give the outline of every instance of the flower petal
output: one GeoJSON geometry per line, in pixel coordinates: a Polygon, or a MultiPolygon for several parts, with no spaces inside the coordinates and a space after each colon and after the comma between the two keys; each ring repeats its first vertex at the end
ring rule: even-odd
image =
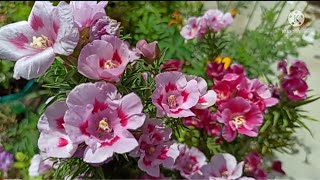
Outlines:
{"type": "Polygon", "coordinates": [[[91,148],[89,147],[87,147],[85,151],[83,159],[85,162],[92,163],[99,163],[103,162],[109,158],[112,157],[113,153],[112,149],[108,147],[97,148],[95,151],[91,148]]]}
{"type": "Polygon", "coordinates": [[[17,61],[14,68],[14,73],[13,77],[16,79],[20,79],[20,77],[22,77],[26,79],[31,79],[39,77],[44,74],[49,67],[50,67],[53,62],[55,58],[55,55],[52,48],[48,48],[37,54],[26,57],[23,58],[17,61]]]}
{"type": "Polygon", "coordinates": [[[196,108],[200,109],[204,109],[209,107],[215,104],[215,103],[217,99],[217,95],[214,90],[209,90],[207,93],[200,97],[198,103],[197,102],[196,108]]]}
{"type": "Polygon", "coordinates": [[[35,33],[27,21],[22,21],[18,22],[7,25],[0,28],[0,58],[2,59],[15,60],[15,61],[20,59],[26,56],[32,55],[36,53],[36,51],[30,47],[30,43],[32,40],[32,36],[36,35],[35,34],[35,33]]]}

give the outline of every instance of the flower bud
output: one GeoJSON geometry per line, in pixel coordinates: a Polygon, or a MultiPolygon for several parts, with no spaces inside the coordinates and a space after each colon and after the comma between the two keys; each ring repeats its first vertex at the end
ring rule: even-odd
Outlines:
{"type": "Polygon", "coordinates": [[[115,20],[107,16],[103,16],[103,17],[99,19],[95,22],[91,28],[90,35],[91,40],[95,40],[100,39],[104,35],[119,36],[120,32],[120,22],[118,22],[115,20]]]}
{"type": "Polygon", "coordinates": [[[144,40],[140,40],[136,45],[137,50],[143,57],[148,63],[152,63],[155,59],[159,58],[160,54],[160,51],[157,40],[151,43],[148,43],[144,40]]]}

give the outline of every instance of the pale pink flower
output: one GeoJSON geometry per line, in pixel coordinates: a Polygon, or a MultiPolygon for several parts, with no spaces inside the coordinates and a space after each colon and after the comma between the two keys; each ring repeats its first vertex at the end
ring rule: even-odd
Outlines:
{"type": "Polygon", "coordinates": [[[42,154],[36,154],[32,157],[30,165],[28,170],[29,176],[34,177],[34,176],[38,176],[42,175],[51,170],[54,162],[49,159],[48,158],[46,154],[40,153],[42,154]]]}
{"type": "Polygon", "coordinates": [[[206,22],[204,18],[202,17],[190,17],[188,20],[187,25],[186,25],[181,29],[180,33],[183,38],[187,40],[193,39],[196,38],[202,38],[206,32],[207,30],[206,22]]]}
{"type": "Polygon", "coordinates": [[[256,137],[258,134],[258,127],[262,125],[263,117],[262,113],[259,109],[255,104],[249,102],[241,97],[235,97],[221,104],[218,109],[216,116],[217,117],[217,121],[224,124],[223,133],[223,137],[229,142],[234,140],[236,136],[237,132],[251,137],[256,137]]]}
{"type": "Polygon", "coordinates": [[[222,153],[224,154],[219,154],[212,157],[210,163],[209,163],[205,165],[200,169],[203,174],[204,179],[231,180],[235,180],[241,177],[242,175],[243,166],[244,162],[243,161],[238,164],[237,163],[236,158],[230,154],[226,153],[222,153]]]}
{"type": "Polygon", "coordinates": [[[65,158],[71,157],[77,149],[78,145],[77,143],[72,143],[68,135],[65,131],[64,124],[64,117],[67,107],[65,102],[55,102],[49,106],[41,117],[38,123],[38,128],[41,133],[38,142],[38,146],[41,151],[46,153],[46,155],[50,157],[65,158]]]}
{"type": "Polygon", "coordinates": [[[172,133],[170,128],[165,128],[162,123],[159,119],[148,119],[142,128],[143,132],[139,139],[139,147],[138,147],[130,153],[131,156],[136,157],[140,157],[138,161],[138,167],[147,173],[151,176],[156,177],[160,177],[160,165],[163,165],[164,167],[171,168],[173,165],[176,157],[178,156],[179,152],[174,149],[170,148],[171,142],[169,141],[171,137],[171,133],[172,133]]]}
{"type": "Polygon", "coordinates": [[[78,61],[78,71],[85,76],[91,79],[98,80],[115,81],[119,81],[122,74],[123,74],[126,67],[129,62],[138,59],[134,52],[130,50],[128,45],[117,37],[107,36],[102,37],[103,40],[95,40],[91,43],[87,44],[81,51],[78,61]]]}
{"type": "Polygon", "coordinates": [[[70,9],[69,5],[64,2],[60,2],[57,6],[53,6],[49,1],[36,1],[27,21],[21,21],[4,26],[0,28],[0,58],[17,61],[14,68],[14,78],[18,79],[22,77],[26,79],[31,79],[36,78],[44,74],[54,61],[56,54],[65,55],[67,56],[73,53],[73,51],[77,44],[79,39],[79,33],[77,28],[75,27],[71,9],[70,9]]]}
{"type": "Polygon", "coordinates": [[[105,8],[107,5],[108,1],[100,1],[98,4],[97,1],[71,1],[70,4],[71,9],[72,7],[73,16],[74,14],[75,21],[80,31],[84,28],[87,27],[91,27],[92,24],[98,19],[106,15],[105,8]]]}
{"type": "Polygon", "coordinates": [[[196,148],[194,147],[188,148],[187,145],[174,143],[171,148],[177,148],[180,153],[175,162],[174,167],[176,170],[180,171],[181,176],[188,179],[192,178],[194,176],[198,175],[202,175],[200,171],[201,167],[206,164],[206,158],[204,154],[196,148]]]}
{"type": "Polygon", "coordinates": [[[97,40],[101,39],[101,37],[105,35],[114,36],[119,36],[120,34],[120,22],[118,22],[115,20],[107,16],[103,16],[95,21],[92,25],[90,29],[90,36],[91,40],[97,40]]]}
{"type": "Polygon", "coordinates": [[[113,153],[123,154],[129,152],[138,146],[138,142],[128,130],[134,130],[140,127],[143,123],[145,119],[145,116],[142,112],[143,106],[139,97],[135,94],[131,93],[122,97],[117,91],[116,87],[110,83],[102,82],[95,83],[89,83],[81,84],[74,88],[69,94],[66,101],[68,108],[64,118],[66,131],[70,136],[71,140],[76,143],[85,143],[87,146],[83,156],[83,161],[90,163],[101,163],[113,156],[113,153]]]}
{"type": "Polygon", "coordinates": [[[212,90],[207,90],[207,83],[203,78],[195,76],[190,75],[186,75],[186,77],[187,81],[196,80],[197,82],[197,86],[200,93],[200,97],[197,104],[196,104],[195,108],[202,109],[204,109],[214,105],[217,99],[217,94],[212,90]]]}
{"type": "Polygon", "coordinates": [[[233,18],[231,14],[229,13],[224,14],[224,13],[217,9],[214,10],[210,9],[205,12],[204,17],[206,21],[208,27],[210,27],[213,31],[217,32],[225,28],[230,25],[231,25],[232,21],[233,23],[233,18]]]}
{"type": "Polygon", "coordinates": [[[186,77],[180,72],[175,71],[173,72],[167,72],[161,73],[156,76],[156,88],[152,95],[152,100],[153,104],[157,107],[157,116],[160,117],[165,115],[176,118],[179,117],[183,117],[194,116],[190,108],[194,107],[198,102],[200,97],[200,93],[198,87],[198,82],[194,79],[187,81],[186,77]]]}

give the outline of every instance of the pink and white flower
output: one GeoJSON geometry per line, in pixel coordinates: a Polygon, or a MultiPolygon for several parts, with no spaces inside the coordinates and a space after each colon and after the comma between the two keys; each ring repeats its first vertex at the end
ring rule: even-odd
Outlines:
{"type": "Polygon", "coordinates": [[[213,31],[217,32],[225,28],[230,25],[231,25],[232,21],[233,23],[233,18],[231,14],[229,13],[224,14],[223,12],[217,9],[214,10],[210,9],[205,12],[204,17],[206,21],[208,27],[210,27],[213,31]]]}
{"type": "Polygon", "coordinates": [[[128,45],[117,37],[107,36],[102,37],[103,40],[95,40],[91,43],[87,44],[81,51],[78,61],[78,71],[85,76],[91,79],[98,80],[119,81],[122,74],[123,74],[126,67],[128,63],[137,59],[138,59],[134,52],[130,50],[128,45]]]}
{"type": "Polygon", "coordinates": [[[193,79],[188,81],[185,76],[180,72],[167,72],[161,73],[156,76],[156,88],[152,95],[152,100],[153,104],[157,107],[157,116],[160,117],[165,115],[176,118],[179,117],[183,117],[194,116],[194,113],[189,109],[197,105],[200,97],[200,93],[198,87],[198,82],[193,79]]]}
{"type": "Polygon", "coordinates": [[[151,176],[156,177],[160,177],[160,165],[163,165],[164,167],[171,168],[173,165],[175,160],[179,153],[179,152],[172,148],[170,148],[171,142],[169,141],[171,137],[171,133],[172,133],[170,128],[165,128],[159,119],[148,119],[142,128],[143,132],[139,139],[139,147],[138,147],[130,153],[131,156],[136,157],[140,157],[138,161],[138,167],[147,173],[151,176]]]}
{"type": "Polygon", "coordinates": [[[101,163],[113,156],[113,153],[117,153],[121,154],[129,152],[138,146],[138,142],[128,130],[134,130],[140,127],[144,122],[145,116],[142,112],[143,106],[139,97],[135,94],[131,93],[122,97],[117,91],[116,87],[110,83],[102,82],[95,83],[89,83],[81,84],[74,88],[69,94],[66,101],[68,108],[64,118],[66,131],[70,136],[71,140],[76,143],[85,143],[87,147],[84,153],[83,161],[90,163],[101,163]]]}
{"type": "Polygon", "coordinates": [[[87,27],[91,27],[92,24],[98,19],[104,16],[106,16],[105,8],[107,5],[108,1],[100,1],[98,4],[97,1],[72,1],[70,2],[70,6],[72,9],[73,15],[75,19],[75,21],[80,31],[84,28],[87,27]]]}
{"type": "Polygon", "coordinates": [[[120,34],[120,22],[118,22],[115,20],[107,16],[103,16],[95,21],[92,25],[90,29],[90,39],[93,40],[99,40],[105,35],[113,36],[117,36],[117,38],[120,34]]]}
{"type": "Polygon", "coordinates": [[[200,169],[203,174],[204,179],[210,179],[229,180],[235,180],[241,177],[244,163],[243,161],[238,164],[237,163],[236,158],[230,154],[226,153],[222,153],[224,154],[219,154],[212,157],[210,163],[209,163],[205,165],[200,169]]]}
{"type": "Polygon", "coordinates": [[[38,128],[41,133],[38,142],[38,146],[41,151],[46,153],[46,155],[50,157],[65,158],[71,157],[77,149],[78,145],[77,143],[72,143],[67,133],[65,132],[64,117],[66,110],[68,109],[65,102],[55,102],[49,106],[41,117],[38,123],[38,128]]]}
{"type": "Polygon", "coordinates": [[[206,158],[204,154],[196,148],[194,147],[189,148],[184,144],[180,144],[176,143],[172,145],[172,148],[174,148],[181,152],[180,153],[175,162],[174,167],[176,170],[180,171],[181,176],[188,179],[192,178],[193,176],[202,175],[201,171],[200,170],[201,167],[206,164],[206,158]]]}
{"type": "Polygon", "coordinates": [[[262,113],[259,109],[255,104],[249,102],[241,97],[235,97],[221,104],[218,109],[216,116],[217,117],[217,121],[224,124],[223,132],[223,136],[229,143],[235,139],[237,132],[251,137],[256,137],[258,134],[258,127],[262,125],[263,117],[262,113]]]}
{"type": "Polygon", "coordinates": [[[190,17],[188,20],[187,25],[185,25],[182,29],[180,33],[183,38],[187,40],[193,39],[196,38],[202,38],[206,32],[207,31],[207,27],[205,19],[202,17],[190,17]]]}
{"type": "Polygon", "coordinates": [[[46,71],[54,61],[56,54],[65,55],[67,56],[73,53],[73,51],[77,44],[79,39],[79,33],[77,28],[75,27],[72,12],[68,4],[61,2],[57,6],[53,6],[49,1],[36,1],[27,21],[21,21],[4,26],[0,28],[0,58],[17,61],[14,68],[14,78],[19,79],[22,77],[26,79],[31,79],[36,78],[44,74],[46,71]]]}
{"type": "Polygon", "coordinates": [[[42,175],[51,170],[54,163],[54,162],[49,159],[48,158],[46,154],[40,153],[42,154],[36,154],[32,157],[31,162],[31,163],[28,170],[29,176],[34,177],[34,176],[38,176],[42,175]]]}

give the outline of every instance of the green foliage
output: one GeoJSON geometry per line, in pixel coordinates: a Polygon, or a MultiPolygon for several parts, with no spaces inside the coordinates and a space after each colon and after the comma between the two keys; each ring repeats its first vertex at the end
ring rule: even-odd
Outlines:
{"type": "Polygon", "coordinates": [[[0,4],[0,12],[1,16],[0,23],[1,26],[4,25],[14,22],[25,20],[26,20],[29,15],[29,14],[34,3],[35,2],[29,1],[1,1],[0,4]]]}
{"type": "Polygon", "coordinates": [[[260,73],[269,74],[273,74],[270,65],[271,64],[277,61],[285,58],[289,55],[297,56],[298,54],[297,50],[299,47],[303,47],[308,44],[302,38],[302,33],[297,32],[293,32],[289,34],[285,31],[288,25],[283,24],[279,26],[275,26],[282,9],[282,4],[287,2],[278,2],[273,8],[269,9],[262,7],[262,13],[261,22],[256,29],[252,30],[247,30],[242,36],[242,37],[234,33],[230,32],[230,36],[229,41],[228,48],[225,48],[223,53],[227,56],[231,57],[237,62],[243,65],[246,69],[249,77],[256,77],[260,75],[260,73]]]}

